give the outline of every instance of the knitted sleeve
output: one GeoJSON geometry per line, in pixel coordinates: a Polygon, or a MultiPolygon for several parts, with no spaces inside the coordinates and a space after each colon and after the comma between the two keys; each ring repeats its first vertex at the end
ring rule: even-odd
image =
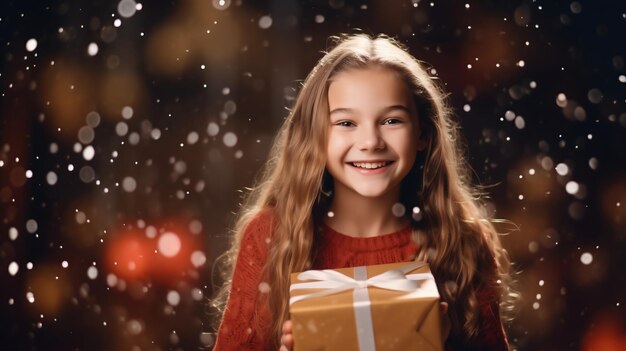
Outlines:
{"type": "Polygon", "coordinates": [[[479,328],[477,338],[475,338],[476,345],[471,350],[500,351],[509,351],[509,345],[501,320],[499,303],[500,301],[499,290],[496,286],[497,273],[497,263],[494,256],[489,256],[490,263],[489,267],[491,271],[491,278],[483,282],[478,288],[476,292],[476,297],[479,311],[479,328]]]}
{"type": "Polygon", "coordinates": [[[265,338],[270,319],[269,311],[266,304],[266,295],[269,291],[269,287],[262,279],[262,270],[267,258],[268,245],[272,224],[272,219],[269,211],[263,211],[251,220],[244,231],[233,273],[231,289],[224,314],[218,332],[214,351],[231,350],[265,350],[267,342],[265,338]]]}
{"type": "Polygon", "coordinates": [[[483,350],[504,351],[509,350],[508,341],[501,322],[499,310],[498,298],[492,289],[488,288],[482,288],[477,291],[477,297],[480,310],[480,328],[478,338],[480,341],[480,349],[483,350]]]}
{"type": "Polygon", "coordinates": [[[470,340],[463,340],[457,337],[449,337],[446,343],[445,351],[509,351],[508,341],[500,319],[498,299],[493,288],[483,286],[477,290],[476,295],[478,301],[479,325],[478,334],[470,340]]]}

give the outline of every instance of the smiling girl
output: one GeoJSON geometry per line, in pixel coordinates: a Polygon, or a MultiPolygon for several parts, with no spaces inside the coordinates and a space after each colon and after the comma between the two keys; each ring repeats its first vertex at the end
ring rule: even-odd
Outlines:
{"type": "Polygon", "coordinates": [[[418,260],[428,261],[438,284],[444,317],[449,322],[450,332],[445,334],[447,350],[508,350],[508,343],[500,319],[500,307],[511,300],[509,260],[492,225],[486,218],[470,184],[466,165],[460,154],[456,127],[444,100],[444,94],[420,63],[392,38],[356,35],[345,37],[322,58],[306,79],[290,114],[280,129],[262,178],[249,195],[239,215],[230,250],[225,254],[229,261],[229,279],[214,302],[223,312],[215,350],[263,350],[290,349],[293,345],[288,312],[289,274],[310,269],[330,269],[418,260]]]}

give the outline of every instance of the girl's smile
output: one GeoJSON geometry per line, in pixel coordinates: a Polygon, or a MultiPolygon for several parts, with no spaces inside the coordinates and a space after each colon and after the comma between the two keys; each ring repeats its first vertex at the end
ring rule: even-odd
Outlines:
{"type": "Polygon", "coordinates": [[[376,160],[378,161],[364,161],[348,162],[347,164],[355,168],[356,171],[362,174],[367,175],[375,175],[383,173],[387,171],[391,165],[392,165],[393,161],[383,160],[385,161],[376,160]]]}

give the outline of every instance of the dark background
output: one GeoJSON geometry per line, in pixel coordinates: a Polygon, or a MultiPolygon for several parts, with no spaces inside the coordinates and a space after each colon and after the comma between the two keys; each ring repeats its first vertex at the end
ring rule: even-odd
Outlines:
{"type": "Polygon", "coordinates": [[[328,36],[346,32],[385,33],[400,39],[418,59],[426,61],[446,88],[461,125],[475,179],[491,196],[486,205],[495,218],[509,219],[519,227],[500,226],[503,241],[515,264],[517,285],[523,296],[515,320],[506,326],[514,350],[625,350],[626,184],[626,4],[622,1],[272,1],[268,2],[207,0],[147,1],[133,12],[136,1],[63,1],[2,1],[0,20],[1,73],[0,90],[0,349],[105,350],[211,349],[213,339],[208,306],[220,275],[212,271],[216,257],[226,249],[228,234],[244,188],[250,185],[265,159],[275,133],[294,98],[300,83],[330,43],[328,36]],[[178,250],[159,250],[159,243],[178,250]]]}

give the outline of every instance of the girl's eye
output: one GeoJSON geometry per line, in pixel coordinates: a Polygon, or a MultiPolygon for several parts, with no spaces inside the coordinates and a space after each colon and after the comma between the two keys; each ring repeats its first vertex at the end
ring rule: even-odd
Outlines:
{"type": "Polygon", "coordinates": [[[390,125],[402,123],[402,120],[398,118],[388,118],[382,123],[385,124],[390,125]]]}
{"type": "Polygon", "coordinates": [[[341,121],[337,123],[336,124],[336,125],[346,127],[354,126],[354,124],[350,121],[341,121]]]}

